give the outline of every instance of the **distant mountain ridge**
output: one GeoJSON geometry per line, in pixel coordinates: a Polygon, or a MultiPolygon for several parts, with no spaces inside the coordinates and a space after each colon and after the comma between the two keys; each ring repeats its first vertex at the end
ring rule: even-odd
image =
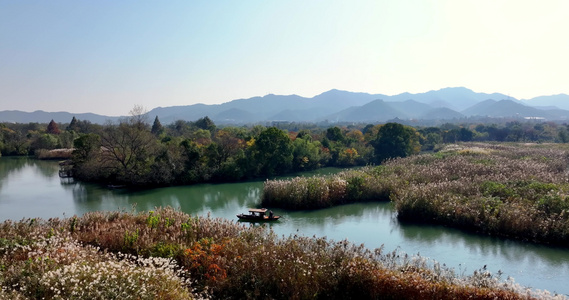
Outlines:
{"type": "Polygon", "coordinates": [[[80,120],[87,120],[93,123],[103,124],[108,121],[112,122],[116,121],[121,117],[114,117],[101,115],[90,113],[79,113],[75,114],[67,112],[47,112],[40,110],[32,112],[26,112],[15,110],[8,110],[6,111],[0,111],[0,122],[17,123],[28,123],[32,122],[43,123],[48,123],[52,120],[61,123],[70,122],[74,116],[80,120]]]}
{"type": "MultiPolygon", "coordinates": [[[[564,94],[537,97],[527,100],[519,100],[500,93],[477,93],[465,87],[454,87],[414,94],[406,93],[391,96],[380,94],[357,93],[333,89],[310,98],[293,95],[276,95],[272,94],[244,99],[237,99],[221,104],[208,105],[204,104],[196,104],[184,106],[158,107],[149,111],[150,118],[157,116],[164,125],[179,120],[193,121],[206,116],[219,124],[239,124],[278,121],[301,122],[358,122],[377,123],[395,119],[404,120],[430,120],[451,121],[474,117],[507,118],[538,118],[548,120],[569,120],[569,96],[564,94]]],[[[47,123],[52,119],[57,122],[68,123],[74,115],[77,119],[101,124],[110,121],[115,123],[120,117],[111,117],[88,113],[82,114],[74,114],[66,112],[51,112],[37,111],[32,113],[17,111],[0,111],[0,122],[14,122],[23,123],[34,122],[47,123]]]]}

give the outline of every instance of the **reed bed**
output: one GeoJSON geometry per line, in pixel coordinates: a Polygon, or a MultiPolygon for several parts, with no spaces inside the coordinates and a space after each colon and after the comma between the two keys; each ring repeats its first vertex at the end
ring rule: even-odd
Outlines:
{"type": "Polygon", "coordinates": [[[288,180],[269,180],[265,181],[262,197],[262,205],[266,207],[279,207],[291,209],[316,209],[355,202],[368,201],[389,201],[389,196],[394,187],[400,183],[399,178],[386,175],[393,172],[382,167],[373,168],[371,167],[365,167],[360,169],[351,171],[345,171],[329,176],[296,177],[288,180]]]}
{"type": "Polygon", "coordinates": [[[543,243],[566,245],[569,241],[569,155],[566,146],[544,147],[540,145],[510,145],[470,143],[458,145],[449,145],[438,152],[387,161],[384,165],[345,172],[329,177],[296,178],[291,180],[266,181],[261,202],[265,207],[276,206],[292,209],[312,209],[347,203],[363,201],[393,201],[399,219],[443,224],[489,234],[543,243]],[[333,191],[329,186],[332,181],[345,183],[333,191]],[[314,186],[316,182],[321,186],[314,186]]]}
{"type": "Polygon", "coordinates": [[[262,227],[248,227],[225,220],[206,217],[193,217],[170,208],[135,214],[123,212],[89,213],[83,216],[64,219],[7,221],[0,223],[0,299],[192,299],[196,298],[259,299],[454,299],[461,298],[484,299],[536,299],[541,298],[560,299],[564,297],[521,287],[511,280],[504,281],[482,268],[469,276],[458,276],[453,270],[418,256],[409,256],[399,251],[385,252],[381,249],[372,250],[344,241],[333,241],[322,238],[294,236],[280,237],[262,227]]]}
{"type": "Polygon", "coordinates": [[[35,151],[35,156],[39,159],[47,160],[54,159],[71,159],[72,155],[72,153],[74,149],[54,149],[50,150],[46,149],[39,149],[35,151]]]}

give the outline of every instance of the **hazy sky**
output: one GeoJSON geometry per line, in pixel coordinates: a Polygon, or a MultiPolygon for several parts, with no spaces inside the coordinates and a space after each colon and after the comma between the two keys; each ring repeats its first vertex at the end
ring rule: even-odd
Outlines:
{"type": "Polygon", "coordinates": [[[569,1],[459,1],[379,1],[330,1],[245,1],[114,1],[52,0],[30,1],[0,0],[0,110],[92,112],[109,115],[125,115],[137,104],[149,109],[161,106],[223,103],[234,99],[273,94],[294,94],[311,97],[333,88],[357,92],[396,94],[407,91],[414,93],[449,87],[464,86],[478,92],[500,92],[519,99],[569,92],[569,16],[569,1]]]}

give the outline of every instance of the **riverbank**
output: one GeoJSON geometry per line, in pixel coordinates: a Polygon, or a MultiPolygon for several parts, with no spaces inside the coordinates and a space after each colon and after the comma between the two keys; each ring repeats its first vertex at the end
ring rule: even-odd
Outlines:
{"type": "Polygon", "coordinates": [[[283,207],[291,209],[313,209],[348,203],[364,201],[393,201],[399,219],[441,224],[487,234],[507,237],[536,242],[566,246],[569,241],[569,185],[567,145],[509,145],[469,143],[450,146],[439,152],[392,160],[379,167],[369,167],[359,170],[343,172],[333,176],[304,178],[300,177],[289,180],[270,180],[265,183],[261,204],[266,207],[283,207]]]}
{"type": "Polygon", "coordinates": [[[412,299],[430,298],[445,299],[467,298],[480,299],[528,299],[534,297],[551,297],[545,292],[531,292],[510,281],[502,282],[484,269],[475,271],[471,276],[459,276],[452,270],[418,257],[412,257],[394,252],[385,253],[380,249],[372,251],[345,241],[336,242],[321,238],[310,238],[293,236],[280,238],[263,227],[242,226],[227,220],[195,217],[170,209],[159,209],[152,212],[134,214],[122,212],[93,212],[77,218],[41,220],[27,219],[17,222],[7,221],[0,224],[0,272],[1,298],[21,299],[34,298],[54,299],[76,297],[118,297],[144,299],[185,299],[204,296],[216,298],[331,299],[379,298],[412,299]]]}

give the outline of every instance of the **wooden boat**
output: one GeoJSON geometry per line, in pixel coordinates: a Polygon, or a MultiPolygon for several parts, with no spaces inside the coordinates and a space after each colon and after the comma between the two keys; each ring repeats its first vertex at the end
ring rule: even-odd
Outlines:
{"type": "Polygon", "coordinates": [[[264,208],[259,209],[253,208],[248,209],[249,213],[250,214],[239,214],[236,216],[240,219],[238,220],[258,222],[261,221],[277,221],[280,217],[281,216],[273,215],[272,211],[268,211],[268,209],[264,208]],[[267,211],[269,212],[267,215],[267,211]]]}

